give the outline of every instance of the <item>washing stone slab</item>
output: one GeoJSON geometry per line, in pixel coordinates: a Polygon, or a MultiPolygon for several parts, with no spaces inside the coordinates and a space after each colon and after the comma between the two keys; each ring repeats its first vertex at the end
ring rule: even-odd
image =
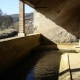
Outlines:
{"type": "Polygon", "coordinates": [[[59,72],[59,76],[58,80],[80,80],[80,53],[66,53],[61,56],[60,67],[59,72]]]}

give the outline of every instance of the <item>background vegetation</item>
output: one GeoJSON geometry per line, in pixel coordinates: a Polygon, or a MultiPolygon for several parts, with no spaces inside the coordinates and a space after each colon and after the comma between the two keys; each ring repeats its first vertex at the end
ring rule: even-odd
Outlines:
{"type": "Polygon", "coordinates": [[[8,15],[3,13],[1,9],[0,10],[0,29],[2,30],[7,29],[11,27],[12,27],[13,22],[13,18],[12,17],[8,15]]]}
{"type": "MultiPolygon", "coordinates": [[[[0,39],[1,39],[13,36],[17,35],[19,27],[19,14],[14,14],[10,15],[4,14],[2,10],[0,8],[0,39]]],[[[33,29],[32,31],[33,25],[33,13],[25,13],[25,32],[29,33],[33,33],[33,29]]]]}

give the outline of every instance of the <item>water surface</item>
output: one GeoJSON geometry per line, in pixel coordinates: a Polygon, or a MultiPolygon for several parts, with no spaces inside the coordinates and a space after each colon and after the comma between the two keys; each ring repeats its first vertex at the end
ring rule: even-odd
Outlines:
{"type": "Polygon", "coordinates": [[[31,55],[18,65],[13,69],[6,74],[7,75],[2,76],[2,78],[0,80],[58,80],[59,65],[60,65],[61,54],[65,53],[62,51],[47,50],[38,50],[36,51],[31,52],[31,55]]]}

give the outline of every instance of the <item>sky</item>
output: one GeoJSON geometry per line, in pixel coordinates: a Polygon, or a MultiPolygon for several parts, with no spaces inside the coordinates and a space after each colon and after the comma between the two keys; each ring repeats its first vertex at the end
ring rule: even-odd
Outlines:
{"type": "MultiPolygon", "coordinates": [[[[4,13],[8,15],[13,14],[19,13],[19,0],[0,0],[0,8],[3,12],[4,13]]],[[[34,11],[32,8],[25,4],[25,13],[29,13],[34,11]]]]}

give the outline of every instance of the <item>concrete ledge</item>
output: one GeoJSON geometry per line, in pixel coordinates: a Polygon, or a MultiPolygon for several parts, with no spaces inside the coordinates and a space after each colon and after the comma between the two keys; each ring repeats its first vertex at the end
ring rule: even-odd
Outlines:
{"type": "Polygon", "coordinates": [[[59,76],[58,80],[71,80],[70,77],[70,73],[68,61],[68,54],[64,54],[61,56],[60,67],[59,72],[59,76]]]}
{"type": "Polygon", "coordinates": [[[72,80],[80,80],[80,54],[78,53],[71,53],[73,54],[69,54],[70,67],[72,76],[72,80]]]}
{"type": "Polygon", "coordinates": [[[53,45],[40,45],[39,49],[53,49],[66,50],[70,50],[75,51],[74,48],[74,44],[55,44],[53,45]]]}
{"type": "Polygon", "coordinates": [[[77,46],[74,46],[75,51],[79,53],[80,51],[80,46],[79,45],[75,45],[77,46]]]}
{"type": "Polygon", "coordinates": [[[59,73],[59,80],[80,80],[80,54],[78,53],[65,53],[67,54],[63,54],[61,58],[60,66],[59,73]]]}
{"type": "Polygon", "coordinates": [[[26,36],[26,33],[18,33],[18,36],[22,37],[26,36]]]}

